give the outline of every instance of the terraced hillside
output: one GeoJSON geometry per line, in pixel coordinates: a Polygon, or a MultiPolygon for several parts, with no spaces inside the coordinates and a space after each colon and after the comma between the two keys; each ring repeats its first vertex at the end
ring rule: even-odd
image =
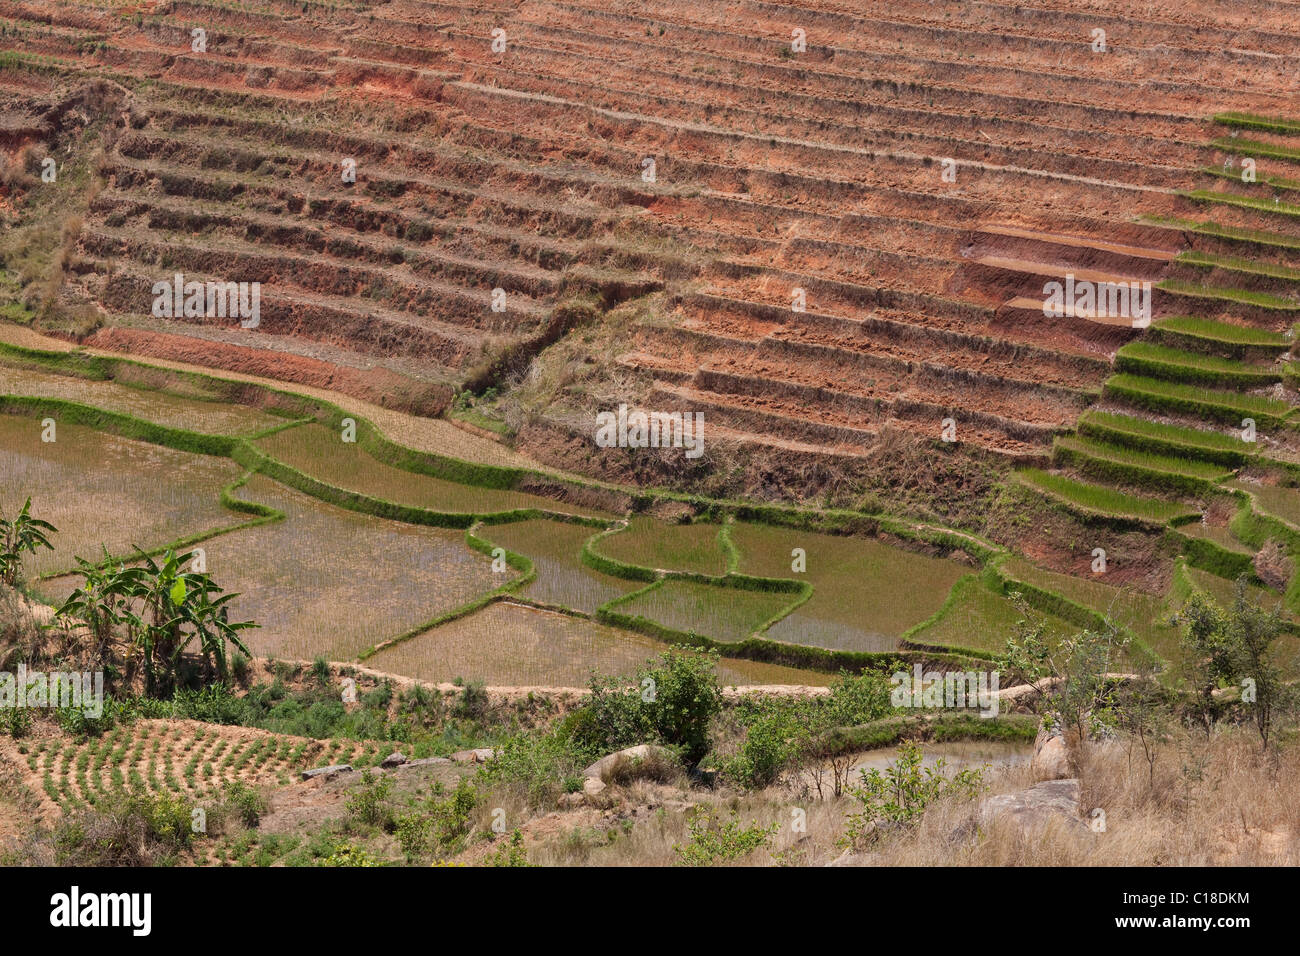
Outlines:
{"type": "MultiPolygon", "coordinates": [[[[388,541],[394,582],[420,548],[464,572],[430,607],[421,595],[354,630],[332,627],[327,649],[310,610],[288,628],[296,654],[377,655],[410,672],[449,668],[499,620],[540,635],[562,629],[576,660],[618,628],[652,638],[704,637],[743,656],[754,639],[809,649],[780,662],[827,667],[837,653],[995,651],[1015,619],[1006,592],[1031,593],[1058,631],[1125,606],[1141,644],[1167,658],[1169,636],[1155,620],[1192,587],[1227,589],[1240,573],[1300,614],[1300,454],[1293,328],[1300,306],[1300,132],[1294,4],[1205,2],[1166,11],[1124,0],[1026,7],[1000,3],[662,4],[651,10],[619,2],[160,2],[136,6],[0,0],[0,265],[0,339],[22,348],[5,352],[5,411],[165,445],[139,473],[196,450],[233,463],[188,465],[186,492],[156,508],[130,497],[154,542],[230,538],[246,591],[301,534],[347,537],[350,562],[388,541]],[[708,447],[701,459],[595,447],[594,415],[621,406],[703,413],[708,447]],[[174,282],[258,284],[257,316],[171,299],[174,282]],[[478,560],[500,544],[532,571],[500,585],[478,560]],[[346,396],[366,411],[361,446],[336,442],[346,396]],[[900,573],[927,581],[904,610],[885,597],[900,573]],[[1099,292],[1047,314],[1052,285],[1099,292]],[[788,570],[790,551],[817,545],[807,581],[788,570]],[[538,611],[575,612],[579,625],[538,624],[538,611]],[[54,359],[41,332],[85,348],[54,359]],[[850,610],[841,596],[865,580],[873,590],[850,610]],[[125,385],[167,390],[165,409],[125,385]],[[456,626],[436,649],[420,634],[456,626]],[[199,384],[193,366],[220,370],[199,384]]],[[[75,487],[76,456],[64,448],[15,460],[52,487],[75,487]]],[[[88,543],[129,544],[75,503],[63,523],[88,543]]],[[[338,601],[346,586],[321,579],[311,594],[338,601]]],[[[86,434],[85,449],[130,447],[86,434]]]]}
{"type": "Polygon", "coordinates": [[[1296,236],[1290,204],[1271,201],[1300,181],[1286,127],[1216,128],[1207,118],[1223,110],[1295,116],[1295,9],[1266,2],[1245,18],[1228,2],[1154,13],[1141,3],[1109,2],[1083,12],[1049,1],[1036,8],[990,3],[658,5],[653,11],[614,2],[158,3],[141,6],[0,2],[0,140],[29,173],[7,177],[5,211],[46,230],[6,259],[9,294],[37,307],[46,324],[99,346],[316,383],[428,415],[444,411],[456,390],[508,386],[536,358],[513,412],[538,455],[590,470],[644,467],[590,456],[591,413],[621,402],[705,412],[712,441],[739,448],[748,487],[799,495],[798,481],[876,472],[899,436],[932,444],[954,420],[953,454],[1044,464],[1058,435],[1093,402],[1132,326],[1042,314],[1043,284],[1070,274],[1092,281],[1154,281],[1154,315],[1190,314],[1281,329],[1294,307],[1286,238],[1296,236]],[[195,281],[262,282],[261,324],[251,329],[225,317],[152,315],[152,285],[178,272],[195,281]],[[1264,216],[1278,221],[1262,267],[1256,241],[1236,234],[1264,216]],[[1250,153],[1263,167],[1248,190],[1225,159],[1250,153]],[[57,157],[58,182],[38,178],[45,157],[57,157]],[[562,345],[580,334],[584,361],[562,345]]]}

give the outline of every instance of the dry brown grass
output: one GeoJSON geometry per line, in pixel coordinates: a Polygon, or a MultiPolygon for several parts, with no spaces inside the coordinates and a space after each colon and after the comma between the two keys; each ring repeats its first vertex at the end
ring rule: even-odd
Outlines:
{"type": "MultiPolygon", "coordinates": [[[[1275,759],[1261,754],[1257,738],[1243,729],[1231,729],[1206,740],[1203,735],[1181,735],[1160,745],[1154,774],[1150,773],[1139,747],[1124,741],[1091,749],[1081,760],[1081,809],[1085,816],[1097,807],[1105,812],[1106,832],[1092,834],[1063,824],[1026,832],[1005,821],[997,821],[969,841],[954,841],[951,833],[972,816],[972,803],[951,803],[934,807],[914,833],[879,848],[879,865],[1096,866],[1295,865],[1300,856],[1300,748],[1292,746],[1275,759]]],[[[1029,768],[1023,765],[998,774],[991,782],[990,792],[1006,792],[1032,785],[1029,768]]]]}
{"type": "MultiPolygon", "coordinates": [[[[1121,741],[1093,749],[1082,761],[1081,822],[1097,807],[1105,811],[1105,832],[1093,832],[1062,821],[1027,830],[1004,818],[983,827],[970,827],[979,800],[942,800],[931,807],[917,827],[884,839],[855,858],[861,864],[885,866],[1278,866],[1300,863],[1300,747],[1292,746],[1274,758],[1260,754],[1257,738],[1243,729],[1229,729],[1212,737],[1180,735],[1161,745],[1154,774],[1149,773],[1140,748],[1121,741]]],[[[769,845],[730,865],[825,865],[841,855],[846,815],[859,807],[851,798],[819,800],[790,788],[774,788],[754,794],[703,791],[639,781],[606,795],[602,808],[552,814],[535,834],[525,825],[530,861],[544,865],[671,866],[679,860],[673,846],[687,842],[690,807],[711,806],[719,820],[729,820],[733,811],[742,825],[779,826],[769,845]],[[805,830],[795,829],[796,810],[804,811],[805,830]]],[[[1027,764],[989,771],[983,796],[1016,791],[1035,784],[1027,764]]]]}

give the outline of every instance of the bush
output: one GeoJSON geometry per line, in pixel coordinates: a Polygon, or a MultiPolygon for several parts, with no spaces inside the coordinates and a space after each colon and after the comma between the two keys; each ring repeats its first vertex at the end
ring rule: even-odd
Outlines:
{"type": "Polygon", "coordinates": [[[760,714],[749,726],[739,753],[727,760],[722,767],[723,774],[739,786],[750,788],[761,788],[774,783],[791,758],[799,752],[798,729],[795,725],[795,712],[789,708],[779,708],[760,714]]]}
{"type": "Polygon", "coordinates": [[[376,776],[368,771],[362,773],[361,783],[347,801],[345,807],[349,823],[391,831],[395,826],[393,810],[389,802],[391,790],[391,781],[385,776],[376,776]]]}
{"type": "Polygon", "coordinates": [[[625,786],[637,780],[648,780],[660,783],[669,783],[682,777],[682,767],[671,751],[664,749],[652,750],[645,758],[629,757],[621,757],[605,775],[605,782],[612,784],[625,786]]]}
{"type": "Polygon", "coordinates": [[[241,781],[235,780],[226,785],[224,793],[224,802],[227,809],[247,827],[255,827],[260,823],[262,815],[268,810],[268,803],[264,795],[257,789],[248,785],[241,781]]]}
{"type": "Polygon", "coordinates": [[[849,815],[846,833],[839,843],[847,847],[856,848],[878,837],[884,827],[901,827],[914,825],[936,799],[949,794],[970,798],[983,787],[982,770],[975,768],[959,771],[951,777],[945,776],[945,761],[940,757],[933,768],[922,768],[922,751],[913,741],[900,744],[898,759],[883,772],[877,769],[861,772],[861,785],[848,788],[848,792],[862,804],[863,810],[849,815]]]}
{"type": "Polygon", "coordinates": [[[56,714],[60,727],[67,733],[81,740],[94,736],[100,736],[104,731],[113,727],[115,722],[115,711],[119,709],[112,706],[112,702],[106,699],[99,717],[90,716],[82,707],[71,706],[58,708],[56,714]]]}
{"type": "Polygon", "coordinates": [[[30,709],[16,706],[4,708],[3,725],[4,731],[10,736],[16,739],[23,737],[29,732],[32,721],[30,709]]]}
{"type": "Polygon", "coordinates": [[[800,700],[764,699],[743,703],[739,709],[747,731],[738,753],[723,763],[722,772],[733,782],[743,787],[758,788],[771,785],[792,762],[834,755],[827,752],[827,741],[838,729],[863,726],[893,712],[889,683],[883,675],[873,672],[855,675],[842,671],[827,696],[800,700]]]}
{"type": "Polygon", "coordinates": [[[636,688],[627,688],[616,678],[593,678],[587,710],[590,715],[582,728],[587,736],[581,743],[603,750],[616,750],[639,743],[656,741],[681,750],[688,761],[695,763],[709,750],[709,724],[722,708],[722,694],[714,670],[718,654],[688,652],[671,649],[638,670],[636,688]]]}
{"type": "Polygon", "coordinates": [[[399,843],[408,861],[421,862],[440,854],[452,854],[463,849],[464,841],[470,830],[471,816],[478,802],[478,792],[469,778],[462,778],[455,789],[449,795],[441,782],[436,784],[429,800],[397,818],[395,832],[399,843]]]}
{"type": "Polygon", "coordinates": [[[243,723],[247,715],[247,706],[243,700],[234,696],[226,687],[219,685],[212,685],[199,690],[178,690],[174,696],[175,711],[177,716],[216,724],[239,725],[243,723]]]}
{"type": "Polygon", "coordinates": [[[168,865],[175,862],[179,852],[188,846],[192,837],[191,807],[180,797],[116,794],[108,800],[102,800],[93,808],[64,819],[54,833],[56,860],[59,865],[84,866],[137,866],[168,865]]]}
{"type": "Polygon", "coordinates": [[[488,697],[485,685],[482,681],[471,681],[465,685],[453,711],[455,717],[473,721],[481,721],[486,715],[488,708],[488,697]]]}
{"type": "Polygon", "coordinates": [[[528,867],[532,865],[528,862],[521,831],[516,828],[508,842],[502,845],[489,859],[489,865],[493,867],[528,867]]]}
{"type": "Polygon", "coordinates": [[[775,823],[765,828],[752,821],[750,827],[741,827],[737,814],[733,813],[729,821],[719,824],[710,808],[700,806],[689,816],[688,827],[691,837],[689,843],[673,846],[679,857],[679,865],[694,866],[712,866],[738,859],[769,843],[779,826],[775,823]]]}
{"type": "Polygon", "coordinates": [[[556,733],[544,734],[522,732],[507,738],[498,745],[495,759],[484,765],[479,772],[479,778],[487,783],[514,785],[521,787],[532,806],[553,803],[563,793],[581,789],[581,771],[598,755],[561,727],[556,733]]]}

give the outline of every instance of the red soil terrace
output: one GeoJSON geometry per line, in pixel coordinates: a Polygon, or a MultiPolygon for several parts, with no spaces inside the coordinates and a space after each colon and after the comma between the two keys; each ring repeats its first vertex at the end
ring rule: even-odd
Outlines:
{"type": "MultiPolygon", "coordinates": [[[[136,12],[105,3],[0,0],[0,47],[23,60],[0,69],[0,141],[9,156],[56,141],[69,91],[98,79],[111,83],[104,181],[80,227],[71,268],[78,287],[106,313],[92,344],[322,385],[430,415],[443,409],[456,388],[481,382],[546,348],[570,328],[573,302],[614,303],[662,289],[668,313],[640,328],[613,359],[658,407],[704,410],[720,434],[751,443],[860,457],[890,428],[934,440],[947,416],[962,423],[961,441],[1018,458],[1039,458],[1094,397],[1129,329],[1041,314],[1042,284],[1070,272],[1104,281],[1156,281],[1176,273],[1175,252],[1215,243],[1146,218],[1187,216],[1199,169],[1220,162],[1208,117],[1220,109],[1295,116],[1300,30],[1292,3],[1209,0],[1159,6],[1128,0],[997,2],[631,3],[603,0],[467,3],[161,2],[136,12]],[[262,325],[253,331],[225,319],[160,319],[150,315],[150,286],[178,271],[196,279],[263,283],[262,325]],[[343,159],[356,160],[356,184],[340,179],[343,159]],[[194,28],[206,31],[206,51],[190,48],[194,28]],[[805,31],[807,50],[791,50],[794,30],[805,31]],[[492,310],[493,289],[505,290],[505,311],[492,310]],[[1095,29],[1105,30],[1107,50],[1093,50],[1095,29]],[[654,159],[654,182],[641,178],[645,158],[654,159]]],[[[1189,312],[1185,297],[1156,290],[1155,315],[1189,312]]],[[[1218,305],[1218,316],[1256,322],[1258,315],[1218,305]]],[[[1251,221],[1225,208],[1220,223],[1251,221]]]]}

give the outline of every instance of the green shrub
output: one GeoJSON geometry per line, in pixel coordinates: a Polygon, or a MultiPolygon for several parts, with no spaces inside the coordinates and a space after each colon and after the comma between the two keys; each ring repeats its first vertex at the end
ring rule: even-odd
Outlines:
{"type": "Polygon", "coordinates": [[[688,843],[673,846],[681,866],[712,866],[738,859],[769,843],[779,824],[762,827],[754,820],[749,827],[742,827],[737,814],[733,813],[731,819],[723,823],[718,823],[711,807],[697,807],[689,817],[688,828],[691,836],[688,843]]]}
{"type": "Polygon", "coordinates": [[[945,774],[945,761],[940,757],[933,768],[923,768],[921,748],[908,740],[900,745],[897,760],[883,772],[875,768],[860,773],[861,785],[848,787],[848,792],[862,804],[862,810],[849,815],[846,832],[840,843],[845,846],[855,848],[878,838],[886,827],[909,826],[915,824],[934,801],[945,795],[972,797],[983,787],[982,770],[975,767],[960,771],[950,777],[945,774]]]}
{"type": "Polygon", "coordinates": [[[502,845],[489,859],[489,865],[495,867],[525,867],[530,866],[523,843],[522,833],[516,829],[508,842],[502,845]]]}
{"type": "Polygon", "coordinates": [[[257,789],[239,780],[235,780],[227,784],[224,791],[224,804],[246,827],[256,827],[260,822],[262,815],[268,810],[268,803],[265,796],[257,789]]]}
{"type": "Polygon", "coordinates": [[[521,787],[531,805],[545,805],[553,802],[563,793],[581,789],[582,770],[600,754],[573,735],[565,724],[556,731],[548,734],[523,732],[510,736],[497,745],[495,759],[483,765],[479,772],[480,779],[490,784],[506,784],[521,787]]]}
{"type": "Polygon", "coordinates": [[[349,823],[391,831],[395,826],[393,809],[389,801],[392,783],[388,776],[377,776],[366,770],[362,775],[360,785],[355,788],[351,797],[347,801],[345,807],[349,823]]]}
{"type": "Polygon", "coordinates": [[[435,784],[429,799],[414,806],[411,811],[396,818],[395,834],[406,858],[411,862],[422,862],[439,855],[451,855],[461,851],[471,828],[471,815],[478,804],[479,794],[474,784],[467,778],[462,778],[449,794],[441,782],[435,784]]]}
{"type": "Polygon", "coordinates": [[[234,696],[226,687],[219,685],[211,685],[199,690],[178,690],[173,699],[176,716],[217,724],[238,725],[244,723],[248,707],[243,700],[234,696]]]}
{"type": "Polygon", "coordinates": [[[191,807],[184,799],[162,795],[154,797],[112,792],[99,800],[94,807],[65,818],[54,831],[55,858],[59,865],[82,866],[135,866],[168,865],[175,862],[179,852],[188,846],[192,837],[191,807]]]}
{"type": "Polygon", "coordinates": [[[588,706],[590,720],[586,727],[592,737],[581,743],[607,750],[616,750],[640,743],[656,741],[681,750],[685,759],[695,763],[707,752],[709,745],[709,725],[722,706],[722,694],[714,669],[718,655],[712,652],[703,654],[671,649],[638,670],[635,688],[628,688],[617,678],[593,678],[588,706]]]}

